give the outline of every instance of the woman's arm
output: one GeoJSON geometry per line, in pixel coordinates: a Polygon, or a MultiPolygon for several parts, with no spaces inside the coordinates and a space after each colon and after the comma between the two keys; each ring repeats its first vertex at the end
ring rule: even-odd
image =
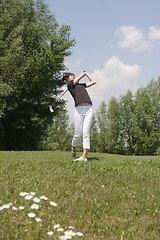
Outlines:
{"type": "Polygon", "coordinates": [[[77,77],[75,77],[73,81],[74,81],[74,85],[76,85],[86,74],[86,72],[84,72],[80,73],[77,77]]]}
{"type": "Polygon", "coordinates": [[[96,81],[89,73],[85,72],[85,77],[86,75],[89,80],[90,81],[86,83],[86,87],[89,87],[97,83],[96,82],[96,81]]]}
{"type": "Polygon", "coordinates": [[[86,87],[89,87],[95,84],[96,84],[96,80],[88,73],[87,72],[83,72],[81,73],[76,77],[74,79],[74,85],[76,85],[82,78],[86,76],[89,80],[90,81],[86,83],[86,87]]]}

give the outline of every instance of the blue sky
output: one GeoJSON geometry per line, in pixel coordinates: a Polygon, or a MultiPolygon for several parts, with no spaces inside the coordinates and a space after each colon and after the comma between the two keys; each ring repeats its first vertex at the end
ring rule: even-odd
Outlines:
{"type": "MultiPolygon", "coordinates": [[[[137,88],[146,86],[153,78],[157,78],[160,74],[160,19],[159,15],[160,5],[160,0],[84,0],[46,0],[44,1],[48,6],[49,10],[54,13],[59,24],[68,24],[71,28],[71,37],[75,38],[77,43],[71,50],[73,54],[66,59],[66,68],[78,75],[82,70],[86,70],[96,78],[97,84],[91,88],[87,89],[93,101],[95,112],[103,100],[107,102],[113,96],[118,97],[129,89],[134,92],[137,88]]],[[[70,117],[72,118],[74,103],[68,92],[64,98],[67,102],[67,105],[70,117]]]]}

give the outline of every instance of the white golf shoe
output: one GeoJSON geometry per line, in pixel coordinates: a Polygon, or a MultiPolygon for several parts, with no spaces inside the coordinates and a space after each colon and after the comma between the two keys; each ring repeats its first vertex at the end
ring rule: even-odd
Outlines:
{"type": "Polygon", "coordinates": [[[87,161],[87,158],[81,156],[81,157],[75,159],[74,161],[87,161]]]}

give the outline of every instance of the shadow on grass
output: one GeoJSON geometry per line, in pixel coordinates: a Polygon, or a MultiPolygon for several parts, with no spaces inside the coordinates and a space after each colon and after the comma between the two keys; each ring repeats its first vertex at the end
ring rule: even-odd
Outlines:
{"type": "Polygon", "coordinates": [[[89,157],[88,156],[87,161],[95,161],[100,160],[100,158],[94,157],[89,157]]]}

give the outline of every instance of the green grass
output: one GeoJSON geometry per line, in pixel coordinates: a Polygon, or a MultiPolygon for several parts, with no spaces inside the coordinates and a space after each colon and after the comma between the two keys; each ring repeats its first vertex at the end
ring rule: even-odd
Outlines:
{"type": "Polygon", "coordinates": [[[13,204],[7,209],[0,210],[0,239],[5,240],[10,240],[14,239],[25,240],[59,239],[63,232],[59,232],[52,227],[56,224],[60,224],[60,226],[66,230],[72,225],[75,232],[81,232],[84,236],[75,236],[71,239],[96,240],[160,240],[160,158],[154,156],[142,157],[124,156],[104,154],[90,153],[88,162],[73,162],[68,152],[51,151],[49,152],[6,152],[0,151],[0,207],[9,203],[13,204]],[[34,200],[25,200],[23,196],[19,196],[20,192],[35,192],[37,197],[44,195],[49,199],[40,201],[38,210],[29,209],[34,200]],[[42,223],[37,223],[34,219],[28,217],[28,212],[35,212],[37,216],[42,219],[42,223]],[[25,206],[24,210],[13,210],[13,207],[25,206]],[[58,204],[56,207],[49,205],[50,200],[58,204]],[[46,235],[48,231],[53,231],[54,235],[50,236],[46,235]]]}

